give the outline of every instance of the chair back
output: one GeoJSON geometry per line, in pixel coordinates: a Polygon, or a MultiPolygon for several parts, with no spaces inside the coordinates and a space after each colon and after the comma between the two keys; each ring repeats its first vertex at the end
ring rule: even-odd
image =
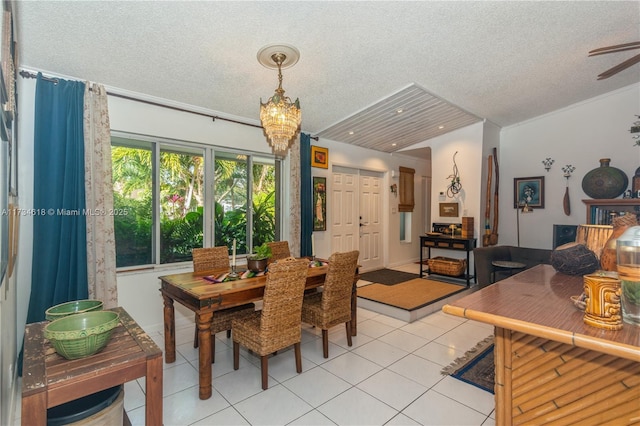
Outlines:
{"type": "Polygon", "coordinates": [[[287,258],[291,256],[288,241],[284,240],[286,241],[282,241],[268,242],[267,244],[271,249],[272,254],[269,260],[269,264],[275,261],[287,258]]]}
{"type": "Polygon", "coordinates": [[[193,267],[195,272],[199,272],[214,269],[218,269],[229,268],[230,264],[229,259],[228,248],[225,246],[218,246],[220,247],[198,248],[192,249],[193,267]]]}
{"type": "Polygon", "coordinates": [[[270,266],[265,285],[260,329],[263,337],[272,335],[273,340],[294,338],[300,334],[302,304],[309,265],[309,261],[305,259],[286,258],[278,261],[270,266]],[[291,331],[294,336],[286,336],[291,331]]]}
{"type": "Polygon", "coordinates": [[[330,256],[328,270],[323,288],[321,306],[323,310],[330,310],[333,318],[351,314],[351,296],[359,254],[358,250],[348,252],[340,253],[334,253],[330,256]]]}

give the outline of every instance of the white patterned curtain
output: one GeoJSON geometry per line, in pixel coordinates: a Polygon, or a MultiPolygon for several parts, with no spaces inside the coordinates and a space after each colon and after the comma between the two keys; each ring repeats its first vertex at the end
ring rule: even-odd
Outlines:
{"type": "Polygon", "coordinates": [[[292,145],[289,151],[290,159],[290,211],[289,218],[290,222],[289,233],[289,238],[288,238],[291,254],[296,257],[300,256],[301,215],[300,194],[300,184],[301,180],[300,171],[300,143],[298,137],[292,145]]]}
{"type": "Polygon", "coordinates": [[[87,267],[89,298],[102,300],[105,308],[118,307],[116,272],[112,176],[110,125],[106,89],[101,85],[87,82],[85,86],[84,107],[85,169],[85,176],[87,241],[87,267]]]}

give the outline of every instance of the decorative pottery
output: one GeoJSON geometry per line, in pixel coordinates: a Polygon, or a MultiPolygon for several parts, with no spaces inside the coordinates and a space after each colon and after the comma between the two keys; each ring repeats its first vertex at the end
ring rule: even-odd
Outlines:
{"type": "Polygon", "coordinates": [[[613,231],[603,248],[600,258],[601,269],[608,271],[616,271],[617,261],[616,262],[617,255],[616,246],[617,240],[629,227],[638,225],[637,219],[635,214],[628,214],[614,218],[612,223],[613,231]]]}
{"type": "Polygon", "coordinates": [[[626,189],[628,185],[628,178],[624,172],[617,168],[609,166],[611,160],[607,157],[600,160],[601,166],[588,172],[584,177],[582,181],[582,187],[584,192],[590,197],[596,199],[612,199],[621,195],[626,189]]]}
{"type": "Polygon", "coordinates": [[[569,275],[583,275],[595,272],[599,266],[599,262],[594,252],[590,250],[583,244],[572,242],[560,246],[553,250],[550,255],[550,262],[556,271],[569,275]]]}
{"type": "Polygon", "coordinates": [[[569,190],[568,185],[565,190],[565,192],[563,200],[563,208],[565,215],[570,216],[571,212],[570,203],[569,190]]]}
{"type": "Polygon", "coordinates": [[[77,359],[86,357],[95,354],[105,347],[111,336],[112,331],[119,324],[119,316],[117,312],[109,311],[94,311],[75,314],[56,319],[45,326],[43,333],[45,338],[49,339],[56,352],[60,355],[68,359],[77,359]]]}
{"type": "Polygon", "coordinates": [[[70,315],[87,312],[102,310],[103,306],[103,302],[99,300],[89,299],[85,299],[83,300],[79,300],[71,301],[56,305],[49,308],[45,311],[45,318],[50,321],[70,315]]]}
{"type": "Polygon", "coordinates": [[[585,299],[585,311],[583,319],[585,324],[592,326],[609,330],[618,330],[623,327],[622,320],[620,300],[621,288],[619,279],[607,276],[596,274],[592,274],[583,276],[585,299]]]}
{"type": "Polygon", "coordinates": [[[632,179],[632,196],[636,198],[640,198],[640,167],[636,169],[634,176],[632,179]]]}

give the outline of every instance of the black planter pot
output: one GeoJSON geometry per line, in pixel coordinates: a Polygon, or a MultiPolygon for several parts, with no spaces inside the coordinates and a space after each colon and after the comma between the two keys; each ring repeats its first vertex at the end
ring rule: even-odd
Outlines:
{"type": "Polygon", "coordinates": [[[266,270],[268,263],[268,259],[251,259],[247,258],[247,269],[253,272],[260,272],[266,270]]]}

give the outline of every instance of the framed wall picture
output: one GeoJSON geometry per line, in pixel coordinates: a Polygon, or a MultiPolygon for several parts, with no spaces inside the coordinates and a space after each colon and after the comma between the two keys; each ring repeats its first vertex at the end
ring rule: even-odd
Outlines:
{"type": "Polygon", "coordinates": [[[324,148],[311,145],[311,167],[315,167],[328,169],[328,148],[324,148]]]}
{"type": "Polygon", "coordinates": [[[313,214],[313,231],[326,231],[326,177],[313,177],[313,201],[314,205],[313,214]]]}
{"type": "Polygon", "coordinates": [[[526,204],[531,207],[536,208],[544,208],[544,176],[534,177],[514,178],[514,200],[513,204],[514,208],[522,207],[526,204]]]}
{"type": "Polygon", "coordinates": [[[457,217],[459,216],[459,212],[458,203],[439,203],[439,215],[442,217],[457,217]]]}

